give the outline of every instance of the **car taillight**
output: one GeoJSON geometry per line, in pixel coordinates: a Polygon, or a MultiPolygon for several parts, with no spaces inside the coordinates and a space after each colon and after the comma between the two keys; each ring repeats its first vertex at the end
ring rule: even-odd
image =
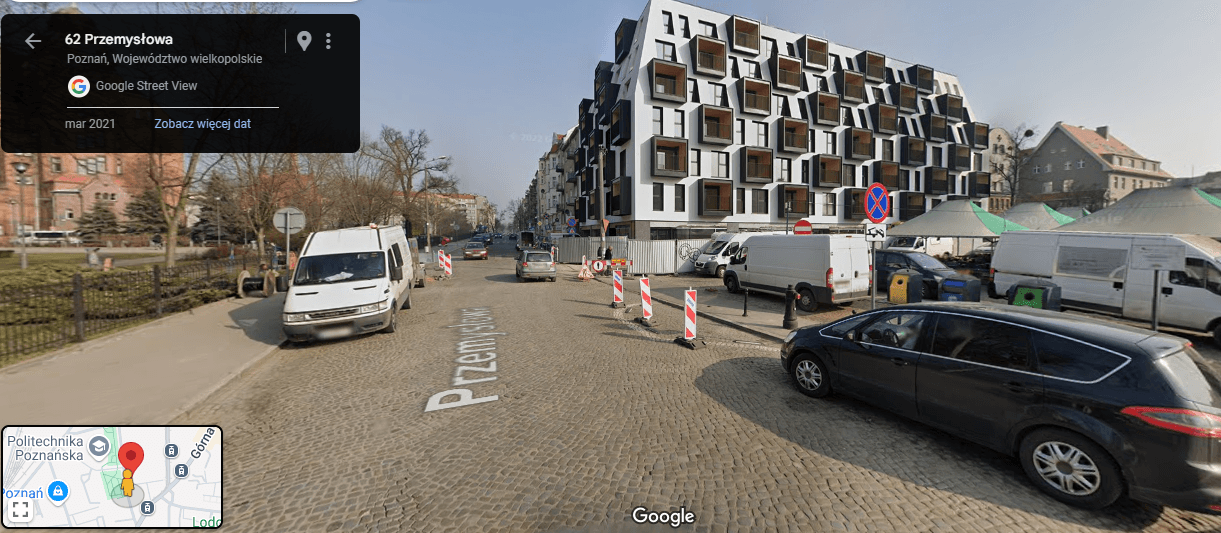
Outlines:
{"type": "Polygon", "coordinates": [[[1175,408],[1130,406],[1122,409],[1121,413],[1133,416],[1153,426],[1197,437],[1208,438],[1221,438],[1221,416],[1214,415],[1188,409],[1175,408]]]}
{"type": "Polygon", "coordinates": [[[522,265],[523,267],[527,267],[529,266],[528,262],[523,262],[522,265]]]}
{"type": "Polygon", "coordinates": [[[989,272],[990,277],[995,277],[995,269],[990,267],[989,272]]]}
{"type": "Polygon", "coordinates": [[[833,268],[828,268],[826,272],[826,286],[831,287],[833,283],[833,268]]]}
{"type": "Polygon", "coordinates": [[[550,262],[552,263],[549,263],[549,267],[554,268],[555,265],[554,262],[550,262]]]}

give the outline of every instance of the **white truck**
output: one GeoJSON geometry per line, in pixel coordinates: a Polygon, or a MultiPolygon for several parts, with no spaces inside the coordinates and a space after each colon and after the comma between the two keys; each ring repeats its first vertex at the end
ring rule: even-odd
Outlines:
{"type": "Polygon", "coordinates": [[[411,286],[421,281],[415,272],[417,264],[412,258],[411,248],[401,226],[380,227],[371,226],[316,232],[308,236],[286,297],[283,312],[283,329],[289,340],[294,342],[331,339],[375,331],[395,332],[398,310],[412,308],[411,286]]]}
{"type": "Polygon", "coordinates": [[[820,304],[841,304],[870,297],[872,260],[869,246],[864,235],[753,235],[746,239],[732,259],[724,277],[724,284],[730,292],[737,292],[742,288],[783,295],[789,285],[793,286],[799,296],[798,307],[804,311],[812,311],[820,304]]]}
{"type": "Polygon", "coordinates": [[[997,293],[1007,294],[1019,280],[1035,278],[1047,280],[1061,287],[1061,306],[1100,312],[1137,320],[1152,320],[1154,271],[1130,268],[1133,257],[1141,246],[1181,246],[1185,254],[1185,270],[1158,271],[1159,281],[1158,318],[1160,324],[1211,333],[1221,345],[1221,242],[1199,235],[1120,234],[1116,233],[1036,231],[1005,232],[997,244],[991,264],[997,293]]]}
{"type": "Polygon", "coordinates": [[[700,250],[694,261],[694,267],[697,272],[722,278],[731,259],[738,250],[743,242],[749,237],[757,235],[770,235],[781,234],[785,232],[722,232],[714,233],[711,240],[700,250]]]}

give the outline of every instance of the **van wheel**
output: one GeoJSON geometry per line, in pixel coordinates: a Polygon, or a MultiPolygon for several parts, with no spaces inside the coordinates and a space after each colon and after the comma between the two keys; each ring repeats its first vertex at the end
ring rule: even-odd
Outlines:
{"type": "Polygon", "coordinates": [[[800,297],[797,301],[797,307],[804,312],[812,312],[817,308],[818,304],[811,289],[807,288],[802,288],[797,291],[798,296],[800,297]]]}
{"type": "Polygon", "coordinates": [[[1110,456],[1094,442],[1076,433],[1056,428],[1045,428],[1034,431],[1022,440],[1019,453],[1019,459],[1027,475],[1038,488],[1055,499],[1074,506],[1090,509],[1101,509],[1115,502],[1124,492],[1124,483],[1118,467],[1110,456]]]}
{"type": "Polygon", "coordinates": [[[996,292],[996,287],[994,282],[989,282],[987,287],[987,291],[989,298],[996,299],[1002,296],[996,292]]]}
{"type": "Polygon", "coordinates": [[[395,332],[397,327],[397,307],[392,303],[389,323],[386,327],[381,330],[382,333],[390,334],[395,332]]]}
{"type": "Polygon", "coordinates": [[[740,292],[741,288],[736,275],[731,274],[724,277],[724,284],[727,289],[729,293],[736,293],[740,292]]]}
{"type": "Polygon", "coordinates": [[[722,265],[723,266],[718,266],[715,271],[715,276],[718,278],[723,278],[725,274],[726,267],[722,265]]]}
{"type": "Polygon", "coordinates": [[[803,353],[795,359],[789,373],[798,391],[810,397],[819,398],[827,396],[831,391],[829,380],[830,376],[827,368],[820,358],[811,353],[803,353]]]}

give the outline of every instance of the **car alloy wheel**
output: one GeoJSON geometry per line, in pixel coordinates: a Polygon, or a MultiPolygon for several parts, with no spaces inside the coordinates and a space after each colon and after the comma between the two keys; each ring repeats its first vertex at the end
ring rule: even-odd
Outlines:
{"type": "Polygon", "coordinates": [[[1091,440],[1077,433],[1057,428],[1043,428],[1030,433],[1022,441],[1019,452],[1019,459],[1027,475],[1040,490],[1061,502],[1088,509],[1101,509],[1116,501],[1124,492],[1124,481],[1119,468],[1107,452],[1091,440]]]}
{"type": "Polygon", "coordinates": [[[808,396],[819,398],[825,396],[830,393],[830,389],[827,370],[821,359],[809,352],[798,356],[793,363],[791,375],[799,391],[808,396]]]}
{"type": "Polygon", "coordinates": [[[1098,490],[1100,480],[1098,467],[1086,453],[1068,443],[1052,441],[1040,444],[1033,452],[1032,459],[1041,478],[1053,487],[1060,491],[1072,496],[1088,496],[1098,490]]]}
{"type": "Polygon", "coordinates": [[[719,278],[723,278],[725,273],[725,266],[718,266],[715,271],[715,276],[719,278]]]}

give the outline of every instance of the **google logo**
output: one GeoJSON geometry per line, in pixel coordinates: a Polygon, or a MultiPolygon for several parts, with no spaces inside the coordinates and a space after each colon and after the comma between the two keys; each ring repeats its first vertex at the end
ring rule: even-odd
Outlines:
{"type": "Polygon", "coordinates": [[[83,76],[75,76],[70,79],[68,86],[69,93],[76,98],[81,98],[87,95],[90,90],[90,83],[88,79],[83,76]]]}

